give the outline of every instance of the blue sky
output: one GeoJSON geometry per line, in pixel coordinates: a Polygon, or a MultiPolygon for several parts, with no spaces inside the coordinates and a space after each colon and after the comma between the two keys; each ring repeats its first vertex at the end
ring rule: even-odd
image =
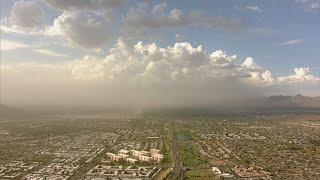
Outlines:
{"type": "MultiPolygon", "coordinates": [[[[135,81],[136,84],[147,82],[170,81],[177,82],[189,80],[191,85],[200,78],[210,81],[224,78],[227,83],[230,78],[238,80],[263,89],[270,94],[282,93],[286,94],[305,93],[311,95],[319,95],[320,85],[320,0],[214,0],[174,0],[166,1],[154,0],[92,0],[88,1],[70,0],[2,0],[1,5],[1,48],[2,68],[8,71],[3,79],[19,78],[19,72],[28,76],[44,76],[43,72],[50,74],[49,78],[55,82],[61,74],[72,83],[84,80],[107,83],[135,81]],[[62,72],[56,72],[57,68],[62,72]]],[[[10,84],[14,87],[18,84],[10,84]]]]}
{"type": "MultiPolygon", "coordinates": [[[[225,31],[227,30],[193,27],[189,27],[157,30],[156,32],[149,32],[152,36],[159,37],[154,39],[160,44],[167,45],[174,43],[174,38],[175,34],[179,34],[183,36],[183,40],[197,45],[202,44],[207,50],[221,49],[231,54],[235,54],[243,58],[251,56],[255,59],[257,63],[266,68],[270,69],[276,74],[282,75],[290,73],[294,67],[306,66],[314,70],[314,73],[319,74],[320,60],[320,53],[319,49],[320,45],[320,38],[319,34],[320,30],[320,16],[319,9],[313,10],[307,9],[304,5],[291,0],[286,0],[280,1],[276,0],[264,1],[259,0],[255,1],[251,0],[214,0],[203,0],[199,1],[187,0],[182,3],[179,1],[152,1],[150,7],[160,3],[166,2],[168,6],[168,10],[176,8],[183,10],[186,13],[192,11],[200,11],[209,16],[221,16],[239,19],[245,24],[241,29],[234,31],[225,31]],[[301,44],[282,46],[280,44],[288,41],[297,39],[303,41],[301,44]],[[256,12],[248,9],[247,6],[256,6],[260,8],[262,12],[256,12]]],[[[53,21],[61,12],[46,6],[44,3],[40,3],[45,10],[45,21],[47,25],[52,25],[53,21]]],[[[2,19],[9,17],[13,5],[15,1],[10,0],[1,2],[2,9],[1,13],[2,19]]],[[[125,14],[129,7],[137,6],[138,1],[131,1],[122,7],[116,12],[118,16],[125,14]]],[[[2,33],[2,39],[11,39],[19,41],[33,41],[33,39],[17,37],[13,35],[2,33]]],[[[83,51],[72,50],[69,55],[73,58],[83,56],[83,51]]],[[[119,34],[116,34],[112,41],[116,41],[119,34]]],[[[109,43],[110,45],[105,46],[106,49],[113,45],[109,43]]],[[[11,57],[9,52],[7,57],[11,57]]]]}
{"type": "Polygon", "coordinates": [[[238,32],[224,32],[220,30],[216,30],[196,28],[183,30],[178,32],[185,37],[186,41],[202,44],[209,49],[222,49],[228,52],[236,54],[243,57],[250,56],[254,57],[258,63],[264,67],[272,69],[277,74],[289,73],[293,68],[299,66],[320,67],[320,34],[320,13],[307,11],[301,5],[296,3],[292,0],[284,0],[280,1],[276,0],[264,1],[243,0],[197,1],[187,0],[184,4],[174,1],[167,2],[171,8],[178,7],[187,11],[198,9],[212,15],[239,18],[244,21],[245,27],[238,32]],[[280,47],[279,44],[294,39],[299,39],[304,40],[302,44],[280,47]],[[245,6],[258,6],[263,12],[259,13],[248,10],[245,6]]]}

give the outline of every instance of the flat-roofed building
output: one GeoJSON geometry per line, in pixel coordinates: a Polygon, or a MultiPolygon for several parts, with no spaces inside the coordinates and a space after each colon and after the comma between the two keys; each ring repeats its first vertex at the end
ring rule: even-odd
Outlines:
{"type": "Polygon", "coordinates": [[[140,151],[140,155],[149,155],[151,153],[148,151],[140,151]]]}
{"type": "Polygon", "coordinates": [[[158,163],[162,162],[163,158],[164,160],[164,155],[160,154],[153,154],[151,157],[152,161],[154,161],[158,163]]]}
{"type": "Polygon", "coordinates": [[[126,161],[132,164],[136,163],[138,160],[131,158],[127,158],[126,161]]]}
{"type": "Polygon", "coordinates": [[[140,155],[139,157],[139,161],[146,162],[150,162],[151,161],[151,157],[143,155],[140,155]]]}
{"type": "Polygon", "coordinates": [[[131,153],[132,151],[132,156],[138,158],[140,154],[140,151],[136,150],[132,150],[131,153]]]}
{"type": "Polygon", "coordinates": [[[126,160],[129,156],[130,155],[124,154],[118,154],[119,159],[124,160],[126,160]]]}
{"type": "Polygon", "coordinates": [[[120,149],[118,153],[121,154],[128,154],[130,152],[128,150],[122,149],[121,150],[120,149]]]}
{"type": "Polygon", "coordinates": [[[119,161],[120,157],[119,159],[119,156],[113,153],[107,153],[107,157],[111,159],[111,160],[115,162],[119,161]]]}

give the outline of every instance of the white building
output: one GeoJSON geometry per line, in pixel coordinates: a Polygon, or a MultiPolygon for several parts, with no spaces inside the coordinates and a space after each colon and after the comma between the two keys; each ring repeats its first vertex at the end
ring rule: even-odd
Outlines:
{"type": "Polygon", "coordinates": [[[163,158],[164,160],[164,155],[160,154],[153,154],[151,157],[152,161],[154,161],[158,163],[162,162],[163,158]]]}
{"type": "Polygon", "coordinates": [[[150,152],[148,151],[140,151],[140,155],[146,155],[146,156],[150,154],[150,152]]]}
{"type": "Polygon", "coordinates": [[[150,162],[151,161],[151,157],[143,155],[140,155],[139,157],[139,161],[146,162],[150,162]]]}
{"type": "Polygon", "coordinates": [[[138,160],[131,158],[127,158],[126,161],[132,164],[136,163],[138,160]]]}
{"type": "Polygon", "coordinates": [[[130,152],[128,150],[122,149],[121,150],[120,149],[118,153],[121,154],[128,154],[130,152]]]}
{"type": "Polygon", "coordinates": [[[126,160],[129,156],[130,155],[124,154],[118,154],[119,159],[124,160],[126,160]]]}
{"type": "Polygon", "coordinates": [[[132,150],[131,153],[132,151],[132,156],[138,158],[140,154],[140,151],[136,150],[132,150]]]}
{"type": "Polygon", "coordinates": [[[115,162],[119,161],[120,157],[119,159],[119,156],[113,153],[107,153],[107,157],[111,159],[111,160],[115,162]]]}

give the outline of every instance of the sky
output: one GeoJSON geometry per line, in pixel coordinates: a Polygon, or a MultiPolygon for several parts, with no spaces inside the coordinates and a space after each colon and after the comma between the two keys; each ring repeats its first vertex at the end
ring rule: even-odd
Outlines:
{"type": "Polygon", "coordinates": [[[320,96],[320,0],[227,0],[186,0],[182,1],[174,0],[167,1],[153,0],[1,0],[1,58],[2,102],[10,104],[91,104],[116,105],[183,105],[192,104],[196,106],[240,102],[254,96],[265,96],[277,94],[291,95],[300,94],[312,96],[320,96]]]}

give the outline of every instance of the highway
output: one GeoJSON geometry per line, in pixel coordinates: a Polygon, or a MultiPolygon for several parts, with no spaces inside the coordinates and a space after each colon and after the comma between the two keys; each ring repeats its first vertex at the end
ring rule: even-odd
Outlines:
{"type": "Polygon", "coordinates": [[[171,139],[172,143],[171,147],[173,160],[174,161],[173,166],[173,170],[172,175],[170,179],[179,180],[183,180],[185,176],[185,171],[183,167],[183,164],[179,155],[178,147],[177,142],[177,137],[175,133],[171,130],[170,131],[171,139]]]}

